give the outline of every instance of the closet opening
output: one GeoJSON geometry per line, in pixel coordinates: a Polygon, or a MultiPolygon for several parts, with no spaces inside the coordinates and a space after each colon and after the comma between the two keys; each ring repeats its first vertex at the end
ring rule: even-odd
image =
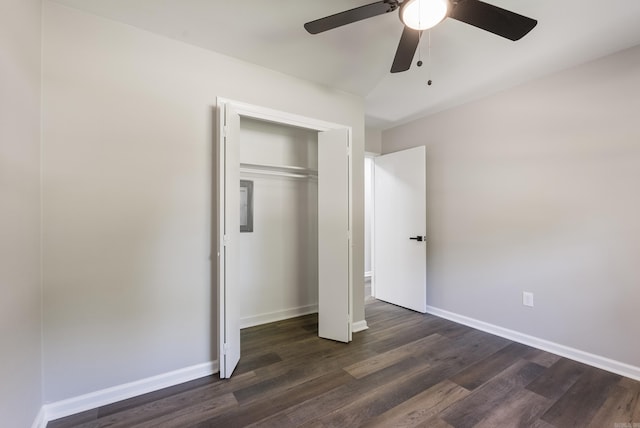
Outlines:
{"type": "Polygon", "coordinates": [[[220,376],[225,379],[231,376],[241,356],[240,328],[314,312],[318,312],[318,337],[346,343],[352,339],[352,205],[351,133],[350,127],[219,98],[217,102],[218,123],[216,145],[217,173],[216,203],[217,207],[216,238],[217,251],[218,345],[220,376]],[[252,202],[247,199],[250,193],[254,196],[252,202]]]}
{"type": "Polygon", "coordinates": [[[251,186],[252,190],[245,195],[252,198],[247,205],[241,197],[241,220],[247,210],[252,222],[252,228],[241,228],[239,239],[240,262],[239,271],[239,284],[242,301],[240,316],[240,327],[245,328],[318,312],[318,131],[241,117],[239,146],[240,180],[251,186]]]}

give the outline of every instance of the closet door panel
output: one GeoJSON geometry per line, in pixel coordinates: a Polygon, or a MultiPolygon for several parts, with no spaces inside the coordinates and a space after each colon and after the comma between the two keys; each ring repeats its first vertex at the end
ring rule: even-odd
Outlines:
{"type": "Polygon", "coordinates": [[[240,209],[239,143],[240,137],[240,116],[230,105],[225,104],[219,123],[223,123],[223,137],[220,149],[220,169],[223,186],[219,231],[220,247],[219,284],[219,296],[220,301],[219,326],[220,341],[219,360],[221,378],[229,378],[240,360],[240,319],[241,299],[239,287],[239,267],[240,253],[239,249],[240,209]]]}
{"type": "Polygon", "coordinates": [[[325,338],[348,343],[351,339],[349,276],[350,278],[349,223],[350,201],[349,187],[348,129],[337,129],[319,133],[318,138],[318,257],[319,279],[319,336],[325,338]]]}

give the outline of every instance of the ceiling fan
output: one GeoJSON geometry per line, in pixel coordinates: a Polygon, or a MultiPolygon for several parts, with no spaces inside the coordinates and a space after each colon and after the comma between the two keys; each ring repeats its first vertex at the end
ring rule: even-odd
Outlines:
{"type": "Polygon", "coordinates": [[[422,31],[432,28],[448,17],[474,26],[513,41],[518,40],[531,31],[537,24],[537,20],[532,19],[487,3],[477,0],[382,0],[315,20],[304,24],[304,28],[311,34],[316,34],[348,24],[394,11],[398,9],[400,18],[405,27],[402,33],[391,69],[392,73],[402,72],[409,69],[420,40],[422,31]]]}

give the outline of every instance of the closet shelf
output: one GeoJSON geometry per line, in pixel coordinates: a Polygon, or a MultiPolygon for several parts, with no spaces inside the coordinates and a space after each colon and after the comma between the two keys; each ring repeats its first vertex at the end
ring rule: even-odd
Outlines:
{"type": "Polygon", "coordinates": [[[267,175],[273,175],[298,178],[302,178],[317,177],[319,171],[308,168],[296,166],[271,165],[265,164],[240,163],[240,172],[243,173],[262,174],[267,175]]]}

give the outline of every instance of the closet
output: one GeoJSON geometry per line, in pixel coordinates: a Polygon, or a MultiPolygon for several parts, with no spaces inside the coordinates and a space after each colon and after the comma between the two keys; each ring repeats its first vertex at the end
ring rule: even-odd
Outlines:
{"type": "Polygon", "coordinates": [[[241,118],[239,151],[240,179],[252,183],[253,209],[251,232],[241,232],[239,244],[240,254],[239,287],[243,299],[240,315],[240,324],[242,328],[316,312],[318,307],[318,190],[317,172],[318,133],[307,129],[293,127],[247,118],[241,118]]]}
{"type": "Polygon", "coordinates": [[[318,315],[318,336],[346,343],[352,340],[352,267],[353,253],[351,233],[352,215],[351,130],[345,126],[238,102],[217,98],[216,171],[216,226],[217,266],[218,352],[221,378],[230,377],[240,358],[240,328],[317,311],[318,315]],[[253,213],[241,212],[241,193],[244,199],[243,207],[253,206],[253,213]],[[252,182],[242,192],[241,180],[252,182]],[[253,204],[247,204],[246,196],[253,193],[253,204]],[[253,224],[240,224],[252,218],[253,224]]]}

